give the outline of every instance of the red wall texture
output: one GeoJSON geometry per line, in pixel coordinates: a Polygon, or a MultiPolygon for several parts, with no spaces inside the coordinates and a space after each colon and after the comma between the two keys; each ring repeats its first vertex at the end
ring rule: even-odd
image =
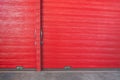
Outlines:
{"type": "Polygon", "coordinates": [[[41,70],[41,65],[42,63],[42,68],[46,69],[47,68],[63,68],[66,66],[70,66],[73,68],[120,68],[120,12],[120,0],[43,0],[43,25],[44,37],[43,42],[44,40],[43,48],[43,52],[44,53],[40,54],[40,27],[41,23],[40,18],[40,0],[0,0],[0,69],[6,68],[10,68],[10,69],[18,67],[16,66],[21,66],[27,69],[33,68],[34,69],[41,70]],[[41,62],[41,58],[42,56],[42,60],[41,62]]]}
{"type": "Polygon", "coordinates": [[[40,41],[38,35],[39,37],[40,21],[40,0],[1,0],[0,3],[0,68],[16,68],[16,66],[21,66],[25,68],[34,68],[40,70],[40,49],[39,45],[40,41]]]}
{"type": "Polygon", "coordinates": [[[66,66],[70,66],[73,68],[120,68],[120,0],[44,0],[44,51],[43,58],[44,68],[63,68],[66,66]]]}

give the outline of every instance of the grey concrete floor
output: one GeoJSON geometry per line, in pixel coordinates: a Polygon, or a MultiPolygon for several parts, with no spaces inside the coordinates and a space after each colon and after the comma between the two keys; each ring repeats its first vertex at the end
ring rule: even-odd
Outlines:
{"type": "Polygon", "coordinates": [[[1,71],[0,74],[0,80],[120,80],[120,72],[118,71],[47,71],[37,72],[33,71],[19,72],[11,72],[1,71]]]}

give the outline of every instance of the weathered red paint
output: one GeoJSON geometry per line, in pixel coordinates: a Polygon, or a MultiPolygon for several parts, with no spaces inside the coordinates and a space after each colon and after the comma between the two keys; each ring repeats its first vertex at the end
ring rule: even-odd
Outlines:
{"type": "Polygon", "coordinates": [[[70,66],[73,68],[120,68],[120,0],[44,0],[44,51],[43,58],[44,68],[63,68],[66,66],[70,66]]]}
{"type": "Polygon", "coordinates": [[[0,68],[16,68],[17,66],[21,66],[28,69],[29,68],[34,68],[38,70],[40,70],[40,50],[39,43],[40,43],[39,39],[40,15],[40,0],[1,0],[0,3],[0,68]]]}
{"type": "MultiPolygon", "coordinates": [[[[120,32],[120,23],[119,25],[120,19],[120,1],[118,0],[44,0],[43,6],[44,10],[43,11],[43,15],[44,41],[42,58],[43,68],[63,68],[66,66],[70,66],[73,68],[120,68],[120,32]]],[[[0,3],[0,68],[15,68],[18,66],[22,66],[27,69],[32,68],[34,68],[41,71],[41,67],[40,40],[40,0],[1,0],[0,3]]]]}

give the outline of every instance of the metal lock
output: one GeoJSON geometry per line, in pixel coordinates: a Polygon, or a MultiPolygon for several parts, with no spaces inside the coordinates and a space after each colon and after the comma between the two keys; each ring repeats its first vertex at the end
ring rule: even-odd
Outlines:
{"type": "Polygon", "coordinates": [[[24,68],[22,66],[18,66],[17,65],[16,70],[22,71],[24,68]]]}
{"type": "Polygon", "coordinates": [[[71,68],[71,66],[65,66],[64,69],[66,70],[70,70],[71,68]]]}

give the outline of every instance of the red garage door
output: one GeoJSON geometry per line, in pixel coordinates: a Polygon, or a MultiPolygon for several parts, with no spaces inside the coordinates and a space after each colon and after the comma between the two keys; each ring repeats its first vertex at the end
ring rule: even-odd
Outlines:
{"type": "Polygon", "coordinates": [[[40,27],[39,22],[39,8],[40,0],[0,0],[0,69],[6,68],[10,68],[10,69],[14,68],[14,70],[17,66],[19,67],[23,67],[26,69],[40,69],[39,56],[40,58],[39,48],[37,44],[37,47],[35,43],[37,43],[36,40],[38,41],[39,39],[36,38],[36,31],[38,34],[38,28],[40,27]],[[36,47],[39,50],[37,51],[36,52],[36,47]]]}
{"type": "Polygon", "coordinates": [[[43,20],[44,36],[43,57],[43,67],[44,69],[49,68],[64,68],[65,66],[69,66],[73,68],[120,68],[120,0],[44,0],[43,7],[44,8],[43,15],[44,15],[43,20]]]}

